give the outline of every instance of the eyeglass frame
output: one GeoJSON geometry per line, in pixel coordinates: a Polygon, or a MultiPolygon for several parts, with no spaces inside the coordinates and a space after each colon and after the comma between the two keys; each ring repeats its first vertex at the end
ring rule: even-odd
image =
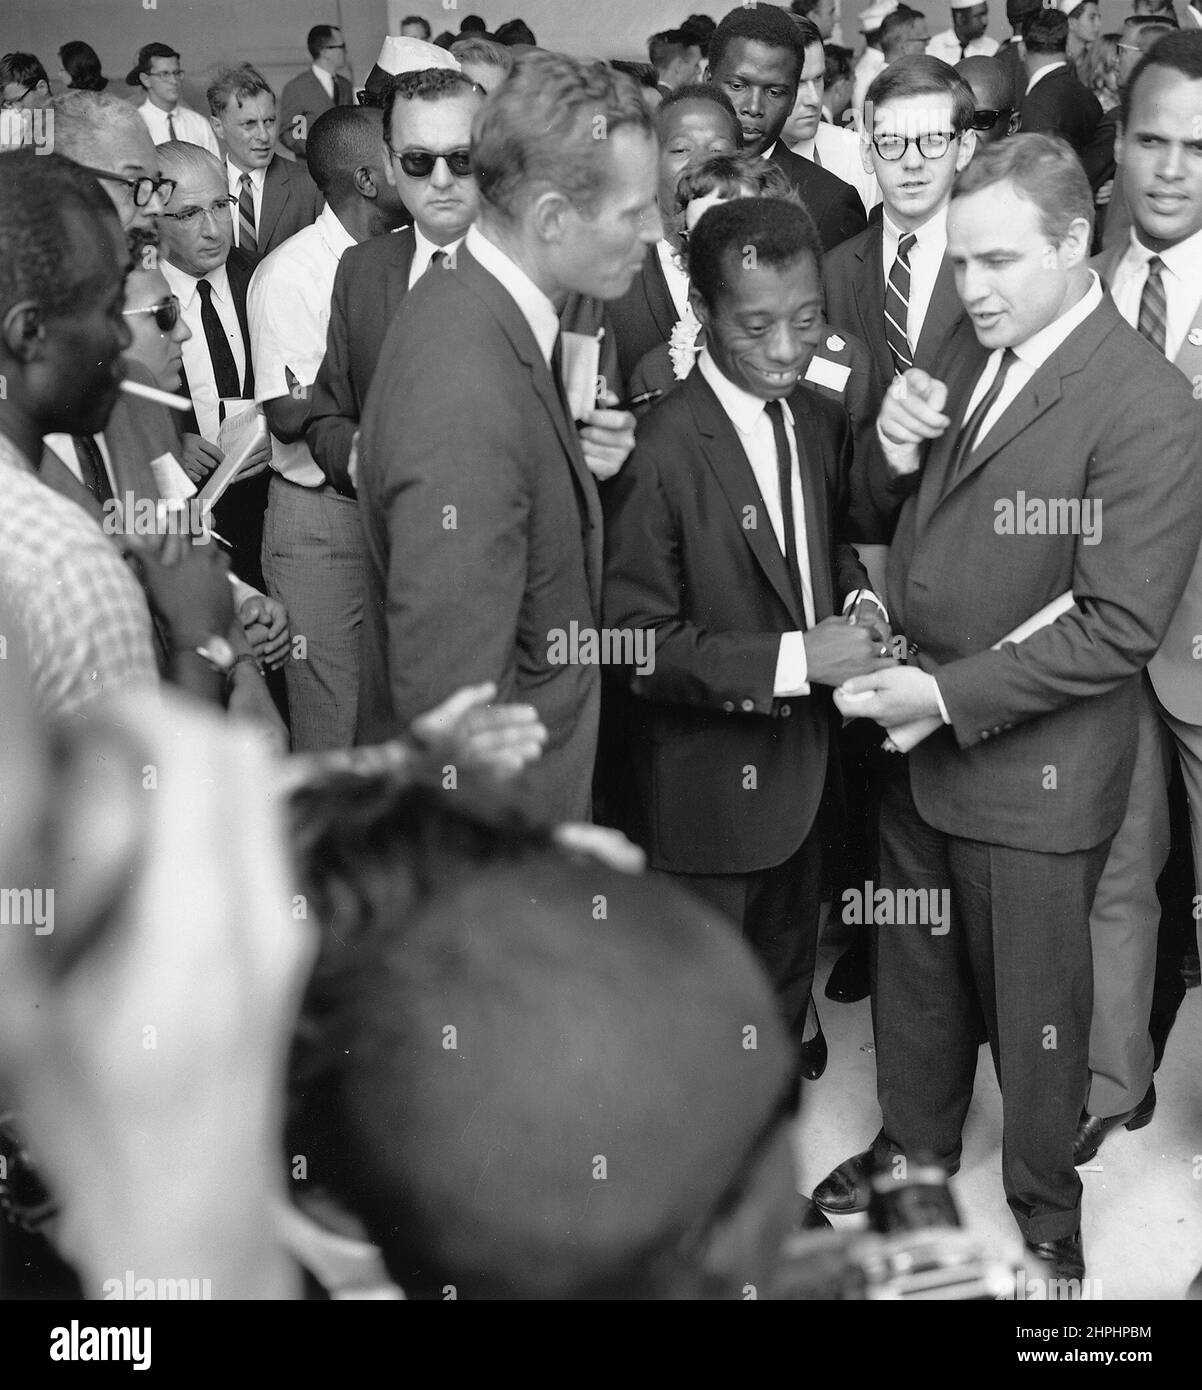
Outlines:
{"type": "Polygon", "coordinates": [[[26,87],[19,97],[14,99],[6,98],[0,98],[0,110],[13,110],[22,109],[21,104],[29,93],[35,90],[42,80],[39,79],[26,87]]]}
{"type": "Polygon", "coordinates": [[[172,196],[178,184],[178,180],[160,177],[143,176],[133,179],[107,171],[100,170],[93,167],[79,165],[80,168],[96,177],[110,181],[122,183],[133,190],[135,208],[145,208],[159,191],[164,188],[169,189],[163,196],[165,201],[172,196]],[[150,192],[139,201],[138,190],[146,185],[150,185],[150,192]]]}
{"type": "Polygon", "coordinates": [[[186,71],[180,67],[172,70],[153,71],[149,69],[144,70],[142,75],[153,78],[170,78],[181,81],[186,71]]]}
{"type": "Polygon", "coordinates": [[[177,296],[173,294],[153,305],[140,308],[123,310],[121,316],[126,317],[150,314],[155,315],[155,323],[160,333],[167,334],[174,330],[182,318],[182,306],[177,296]],[[164,325],[159,317],[161,311],[174,309],[174,316],[169,324],[164,325]]]}
{"type": "Polygon", "coordinates": [[[870,141],[878,156],[886,162],[899,162],[904,159],[911,144],[915,146],[922,158],[934,160],[943,158],[950,150],[953,144],[962,139],[965,131],[942,132],[928,131],[915,136],[904,136],[887,133],[879,136],[875,135],[870,137],[870,141]],[[894,156],[887,156],[881,150],[878,141],[882,139],[899,139],[904,141],[901,152],[894,156]],[[930,154],[923,150],[921,142],[932,137],[946,139],[949,144],[937,154],[930,154]]]}
{"type": "Polygon", "coordinates": [[[222,217],[227,216],[232,220],[234,207],[238,199],[232,195],[227,195],[204,207],[197,207],[173,213],[163,212],[159,216],[176,222],[183,226],[191,225],[199,226],[205,215],[211,216],[215,222],[222,217]]]}
{"type": "Polygon", "coordinates": [[[470,148],[461,147],[450,151],[399,151],[394,148],[389,140],[385,138],[385,145],[391,157],[395,158],[401,165],[402,171],[410,178],[426,180],[432,176],[439,160],[446,162],[448,170],[454,178],[468,178],[475,172],[470,165],[471,155],[470,148]],[[430,168],[425,174],[411,172],[405,167],[404,159],[423,156],[433,159],[430,168]],[[450,163],[451,157],[464,155],[469,161],[468,170],[458,173],[450,163]]]}

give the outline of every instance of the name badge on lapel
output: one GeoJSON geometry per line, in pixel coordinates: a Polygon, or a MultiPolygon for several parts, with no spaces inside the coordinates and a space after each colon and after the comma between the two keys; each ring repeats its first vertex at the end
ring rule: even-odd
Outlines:
{"type": "Polygon", "coordinates": [[[805,380],[828,388],[838,392],[843,392],[850,374],[850,367],[833,362],[815,355],[811,360],[805,374],[805,380]]]}

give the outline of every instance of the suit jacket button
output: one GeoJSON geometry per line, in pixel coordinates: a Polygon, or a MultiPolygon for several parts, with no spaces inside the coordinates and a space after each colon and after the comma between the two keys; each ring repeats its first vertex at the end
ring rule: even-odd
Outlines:
{"type": "Polygon", "coordinates": [[[787,718],[791,716],[791,706],[787,704],[783,704],[779,710],[780,717],[787,718]]]}
{"type": "Polygon", "coordinates": [[[980,731],[980,739],[983,741],[989,738],[990,734],[988,730],[980,731]]]}
{"type": "Polygon", "coordinates": [[[743,712],[753,712],[755,708],[755,702],[751,699],[744,699],[741,704],[741,708],[743,712]]]}
{"type": "Polygon", "coordinates": [[[734,703],[728,700],[723,702],[723,711],[729,713],[734,711],[734,703]]]}

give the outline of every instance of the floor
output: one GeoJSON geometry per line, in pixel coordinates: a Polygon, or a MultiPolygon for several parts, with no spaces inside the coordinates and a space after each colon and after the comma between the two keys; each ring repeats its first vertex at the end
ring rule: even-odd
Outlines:
{"type": "MultiPolygon", "coordinates": [[[[1083,1236],[1087,1265],[1086,1298],[1179,1300],[1202,1262],[1202,989],[1187,992],[1156,1081],[1158,1103],[1153,1122],[1133,1134],[1121,1129],[1109,1136],[1095,1160],[1081,1171],[1084,1187],[1083,1236]]],[[[831,1057],[823,1078],[805,1086],[799,1145],[800,1187],[807,1194],[837,1163],[867,1147],[880,1125],[875,1096],[875,1064],[868,1000],[852,1005],[831,1002],[820,992],[842,946],[831,930],[822,942],[815,994],[831,1057]]],[[[988,1048],[983,1046],[964,1144],[962,1168],[950,1184],[965,1224],[996,1245],[997,1254],[1021,1254],[1021,1243],[1001,1185],[1001,1102],[988,1048]]],[[[839,1230],[866,1222],[864,1216],[832,1218],[839,1230]]]]}

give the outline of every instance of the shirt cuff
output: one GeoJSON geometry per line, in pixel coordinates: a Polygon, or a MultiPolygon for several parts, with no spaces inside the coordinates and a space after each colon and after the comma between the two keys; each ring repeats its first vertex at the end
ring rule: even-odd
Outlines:
{"type": "Polygon", "coordinates": [[[844,601],[842,612],[845,614],[863,599],[868,599],[875,603],[882,613],[886,621],[890,622],[888,610],[883,602],[875,592],[870,589],[864,588],[852,592],[844,601]]]}
{"type": "Polygon", "coordinates": [[[937,680],[932,676],[935,696],[943,723],[950,726],[952,721],[938,686],[937,680]]]}
{"type": "Polygon", "coordinates": [[[808,661],[804,644],[804,634],[799,631],[782,633],[774,681],[774,698],[796,697],[810,694],[810,687],[808,681],[808,661]]]}

